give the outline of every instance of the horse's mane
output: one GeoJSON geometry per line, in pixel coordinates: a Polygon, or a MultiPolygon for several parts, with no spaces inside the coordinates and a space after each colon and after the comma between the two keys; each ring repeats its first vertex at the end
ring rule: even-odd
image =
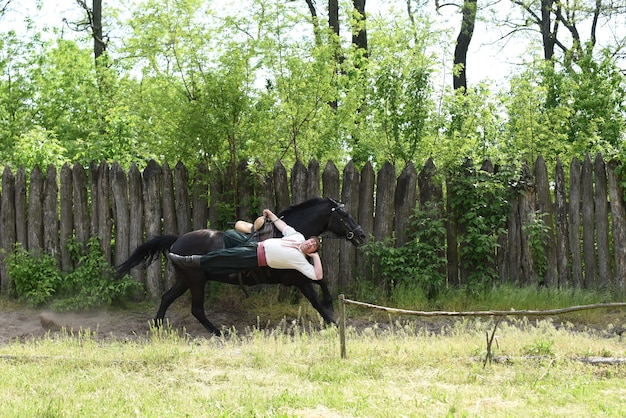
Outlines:
{"type": "Polygon", "coordinates": [[[295,212],[301,211],[320,204],[327,199],[320,197],[315,197],[298,204],[291,205],[280,212],[278,216],[280,217],[288,215],[295,212]]]}

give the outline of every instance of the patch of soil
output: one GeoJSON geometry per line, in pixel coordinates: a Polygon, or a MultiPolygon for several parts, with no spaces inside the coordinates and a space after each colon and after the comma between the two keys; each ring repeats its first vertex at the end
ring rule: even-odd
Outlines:
{"type": "MultiPolygon", "coordinates": [[[[142,304],[125,308],[113,308],[93,311],[60,313],[44,309],[33,309],[12,303],[4,303],[0,300],[0,344],[5,344],[15,340],[24,341],[44,337],[49,333],[53,335],[62,331],[76,334],[88,330],[94,334],[97,340],[115,340],[122,341],[148,338],[151,334],[152,320],[158,308],[158,302],[142,304]]],[[[286,332],[290,332],[290,324],[297,322],[296,316],[286,313],[274,316],[281,319],[275,320],[259,319],[254,311],[245,311],[239,303],[232,306],[223,303],[206,309],[207,317],[219,328],[225,331],[233,330],[240,336],[248,334],[255,327],[266,329],[282,327],[286,332]]],[[[439,334],[453,328],[460,318],[438,317],[421,318],[411,317],[388,317],[365,314],[361,316],[353,315],[348,318],[348,326],[360,333],[365,331],[380,334],[391,332],[398,327],[406,326],[432,334],[439,334]]],[[[166,316],[167,326],[193,338],[207,338],[212,336],[191,314],[189,301],[181,298],[168,309],[166,316]]],[[[607,337],[623,334],[626,329],[622,312],[605,316],[602,324],[588,324],[578,323],[567,327],[573,331],[584,332],[607,337]]],[[[309,306],[306,320],[302,321],[308,327],[318,328],[315,311],[309,306]]],[[[551,318],[557,329],[564,326],[561,318],[551,318]]]]}
{"type": "MultiPolygon", "coordinates": [[[[43,337],[49,333],[54,334],[63,331],[76,334],[88,330],[93,333],[98,340],[132,340],[146,338],[150,336],[154,316],[158,308],[158,302],[151,306],[146,305],[138,308],[129,308],[121,309],[113,308],[82,312],[56,312],[45,309],[34,309],[14,304],[10,306],[0,306],[0,344],[5,344],[15,340],[24,341],[43,337]]],[[[207,337],[211,336],[201,324],[191,315],[189,303],[174,303],[168,310],[166,317],[166,324],[174,330],[183,331],[193,337],[207,337]]],[[[211,312],[207,311],[207,316],[215,325],[224,329],[234,329],[244,332],[246,328],[254,326],[254,322],[242,317],[239,313],[227,312],[211,312]]]]}

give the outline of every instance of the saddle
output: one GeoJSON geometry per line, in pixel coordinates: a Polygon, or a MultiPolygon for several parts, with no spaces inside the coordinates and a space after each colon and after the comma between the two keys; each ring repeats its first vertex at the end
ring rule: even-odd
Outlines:
{"type": "Polygon", "coordinates": [[[269,219],[263,217],[259,217],[255,222],[255,232],[253,233],[254,237],[259,242],[274,237],[274,232],[275,232],[273,223],[269,221],[269,219]],[[257,222],[261,218],[263,222],[258,229],[256,228],[257,222]]]}

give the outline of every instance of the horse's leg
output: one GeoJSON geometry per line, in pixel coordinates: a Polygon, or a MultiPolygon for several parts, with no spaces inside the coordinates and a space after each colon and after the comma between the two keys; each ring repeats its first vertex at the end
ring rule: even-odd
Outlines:
{"type": "Polygon", "coordinates": [[[206,280],[195,280],[193,284],[190,287],[192,302],[191,313],[209,332],[221,337],[221,333],[209,319],[208,319],[204,310],[205,288],[206,280]]]}
{"type": "Polygon", "coordinates": [[[323,305],[325,308],[331,312],[334,312],[333,302],[333,298],[327,281],[325,280],[321,280],[319,284],[322,290],[323,300],[323,305]]]}
{"type": "Polygon", "coordinates": [[[326,324],[336,324],[332,310],[329,310],[324,307],[320,301],[317,293],[315,288],[313,287],[313,283],[309,282],[302,285],[298,286],[299,288],[312,305],[320,314],[324,320],[326,324]]]}
{"type": "Polygon", "coordinates": [[[168,308],[175,300],[181,296],[187,291],[189,287],[181,279],[177,279],[174,285],[166,292],[162,296],[160,305],[157,313],[155,319],[155,326],[161,326],[163,322],[166,312],[168,308]]]}

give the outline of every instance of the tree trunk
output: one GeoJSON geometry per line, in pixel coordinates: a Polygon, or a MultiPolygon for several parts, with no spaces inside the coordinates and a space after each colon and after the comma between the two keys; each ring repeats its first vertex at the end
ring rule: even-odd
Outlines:
{"type": "Polygon", "coordinates": [[[366,19],[365,8],[366,0],[353,0],[353,4],[355,12],[355,26],[353,29],[352,44],[362,51],[365,57],[369,56],[368,55],[368,44],[366,24],[366,19]]]}
{"type": "Polygon", "coordinates": [[[477,4],[477,0],[464,0],[462,11],[462,18],[461,29],[458,35],[454,55],[453,86],[455,90],[463,88],[466,92],[467,88],[466,70],[467,64],[467,53],[473,35],[476,17],[477,4]]]}
{"type": "Polygon", "coordinates": [[[552,33],[551,28],[551,13],[553,10],[554,0],[541,0],[541,30],[544,52],[544,59],[547,61],[551,60],[554,54],[555,38],[555,34],[552,33]]]}
{"type": "Polygon", "coordinates": [[[94,57],[96,61],[103,54],[106,49],[106,44],[103,38],[102,15],[102,0],[93,0],[93,14],[92,31],[92,35],[94,39],[94,57]]]}

